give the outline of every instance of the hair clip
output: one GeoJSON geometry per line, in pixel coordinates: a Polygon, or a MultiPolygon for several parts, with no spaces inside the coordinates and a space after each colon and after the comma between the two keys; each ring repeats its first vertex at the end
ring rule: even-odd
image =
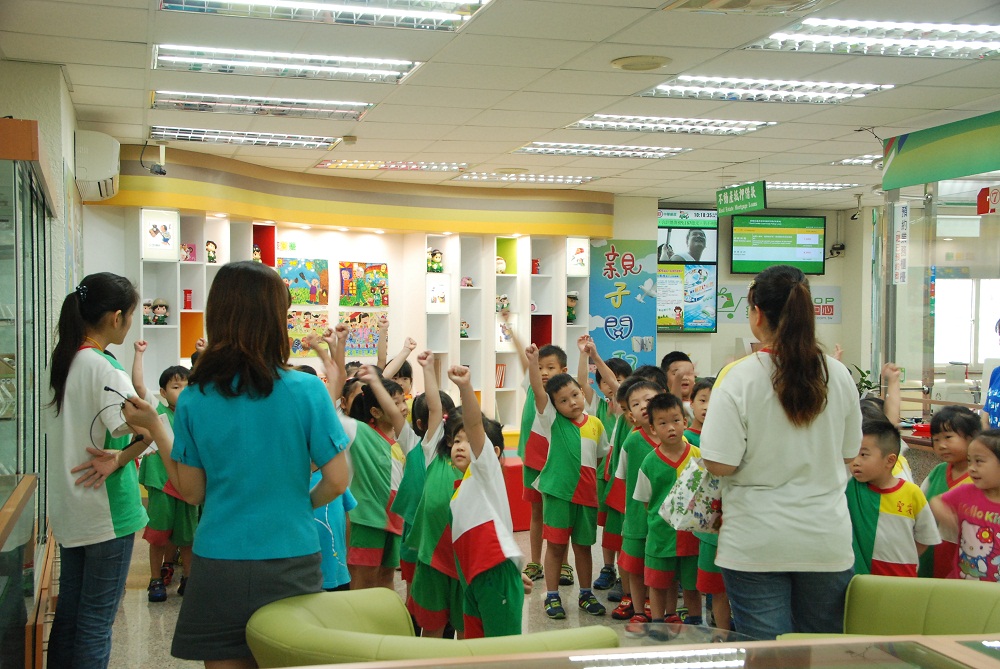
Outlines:
{"type": "Polygon", "coordinates": [[[755,286],[756,281],[754,278],[748,285],[748,292],[754,288],[755,286]]]}
{"type": "Polygon", "coordinates": [[[78,294],[80,301],[86,301],[88,292],[88,287],[82,284],[80,284],[75,288],[75,292],[78,294]]]}

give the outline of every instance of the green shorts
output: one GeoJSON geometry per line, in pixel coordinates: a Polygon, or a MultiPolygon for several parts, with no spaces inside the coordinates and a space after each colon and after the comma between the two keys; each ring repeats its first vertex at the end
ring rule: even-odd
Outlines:
{"type": "Polygon", "coordinates": [[[679,581],[682,589],[687,590],[696,590],[698,562],[697,556],[684,556],[658,557],[647,554],[645,558],[644,581],[647,586],[659,589],[667,589],[674,580],[679,581]]]}
{"type": "Polygon", "coordinates": [[[198,507],[154,488],[147,488],[148,495],[147,510],[149,520],[143,536],[151,545],[164,546],[168,543],[181,547],[192,546],[198,520],[198,507]]]}
{"type": "Polygon", "coordinates": [[[698,564],[698,569],[705,572],[712,573],[721,573],[721,569],[716,566],[715,562],[718,546],[707,541],[700,541],[699,545],[698,564]]]}
{"type": "Polygon", "coordinates": [[[524,587],[520,571],[514,562],[508,559],[478,575],[466,588],[464,597],[465,631],[465,639],[517,635],[522,634],[522,615],[524,599],[524,587]]]}
{"type": "Polygon", "coordinates": [[[534,483],[540,475],[540,471],[531,468],[525,465],[522,466],[523,486],[522,500],[531,503],[538,503],[542,501],[542,494],[534,487],[534,483]]]}
{"type": "Polygon", "coordinates": [[[348,564],[356,566],[376,566],[389,567],[394,569],[399,566],[400,550],[400,536],[382,529],[362,525],[352,524],[351,528],[348,555],[348,564]]]}
{"type": "Polygon", "coordinates": [[[596,543],[597,513],[597,508],[573,503],[543,493],[543,539],[556,544],[565,544],[572,543],[578,545],[591,546],[596,543]]]}
{"type": "Polygon", "coordinates": [[[640,575],[644,574],[646,541],[645,537],[641,538],[632,538],[624,537],[622,541],[622,545],[619,556],[619,568],[631,574],[640,575]]]}
{"type": "Polygon", "coordinates": [[[410,595],[406,606],[421,628],[431,630],[444,628],[449,622],[458,631],[464,631],[463,612],[464,592],[460,581],[445,574],[424,563],[418,561],[415,568],[410,595]]]}

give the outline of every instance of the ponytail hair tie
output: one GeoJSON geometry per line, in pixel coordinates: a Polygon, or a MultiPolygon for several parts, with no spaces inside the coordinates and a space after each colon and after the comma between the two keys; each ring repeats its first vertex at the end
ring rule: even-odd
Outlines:
{"type": "Polygon", "coordinates": [[[85,302],[87,298],[88,292],[88,287],[80,283],[75,289],[75,291],[79,297],[80,302],[85,302]]]}

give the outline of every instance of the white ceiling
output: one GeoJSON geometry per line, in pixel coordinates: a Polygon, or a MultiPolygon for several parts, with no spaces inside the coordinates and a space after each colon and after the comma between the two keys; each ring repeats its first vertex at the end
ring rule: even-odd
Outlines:
{"type": "MultiPolygon", "coordinates": [[[[170,147],[213,154],[290,171],[331,174],[312,166],[329,158],[466,162],[475,172],[520,166],[542,174],[601,177],[577,188],[691,204],[712,203],[716,188],[742,180],[850,182],[863,186],[839,192],[769,192],[771,207],[849,209],[857,204],[853,193],[864,192],[866,205],[882,201],[870,192],[881,177],[872,167],[834,166],[830,162],[882,151],[878,140],[864,126],[882,138],[1000,110],[1000,59],[973,61],[780,53],[744,50],[740,48],[799,19],[659,11],[664,0],[493,0],[457,34],[265,20],[158,10],[158,0],[0,0],[0,58],[63,64],[81,128],[109,133],[124,143],[142,144],[153,125],[358,137],[356,144],[325,151],[170,142],[170,147]],[[425,62],[399,85],[151,70],[152,48],[157,42],[405,59],[425,62]],[[642,98],[634,96],[678,74],[723,75],[892,84],[897,87],[841,106],[642,98]],[[151,91],[156,89],[371,102],[377,105],[359,122],[150,110],[151,91]],[[585,131],[564,128],[592,113],[606,113],[774,121],[778,124],[742,137],[585,131]],[[694,150],[662,160],[521,155],[510,152],[531,141],[678,146],[694,150]],[[611,59],[638,54],[666,55],[672,62],[656,73],[626,73],[611,67],[611,59]]],[[[812,15],[824,17],[989,24],[1000,24],[1000,3],[994,0],[831,0],[812,15]]],[[[454,173],[335,171],[336,176],[453,185],[454,173]]]]}

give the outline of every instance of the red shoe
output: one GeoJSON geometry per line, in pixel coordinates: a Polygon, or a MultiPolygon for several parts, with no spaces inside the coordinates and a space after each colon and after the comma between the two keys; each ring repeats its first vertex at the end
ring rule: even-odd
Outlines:
{"type": "Polygon", "coordinates": [[[169,586],[172,580],[174,573],[174,565],[170,562],[165,562],[161,564],[160,578],[163,582],[164,586],[169,586]]]}
{"type": "Polygon", "coordinates": [[[612,612],[612,618],[616,620],[630,620],[634,615],[634,609],[632,601],[630,597],[624,596],[617,607],[612,612]]]}
{"type": "Polygon", "coordinates": [[[624,630],[627,635],[636,637],[646,635],[648,629],[647,625],[652,622],[651,618],[643,614],[635,614],[629,621],[624,630]]]}
{"type": "Polygon", "coordinates": [[[664,623],[671,624],[683,624],[683,620],[680,616],[675,613],[666,615],[664,619],[664,623]]]}
{"type": "Polygon", "coordinates": [[[645,616],[651,621],[652,619],[650,602],[648,598],[645,602],[644,609],[643,611],[645,616]]]}

